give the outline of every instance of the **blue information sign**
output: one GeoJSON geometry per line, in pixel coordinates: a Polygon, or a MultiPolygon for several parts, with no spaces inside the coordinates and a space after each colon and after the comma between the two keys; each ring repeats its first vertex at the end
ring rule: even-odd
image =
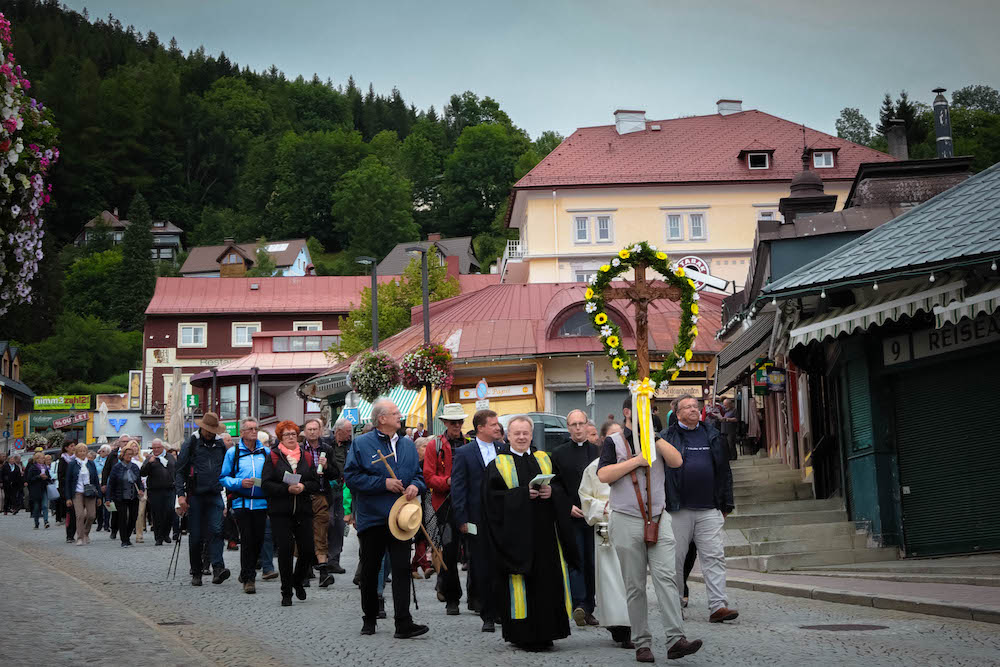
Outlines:
{"type": "Polygon", "coordinates": [[[343,411],[343,418],[348,420],[352,425],[358,425],[360,421],[359,410],[358,408],[345,408],[343,411]]]}

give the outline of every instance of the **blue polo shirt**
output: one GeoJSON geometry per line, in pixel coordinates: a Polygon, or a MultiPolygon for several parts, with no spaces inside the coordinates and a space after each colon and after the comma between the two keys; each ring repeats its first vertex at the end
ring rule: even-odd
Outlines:
{"type": "Polygon", "coordinates": [[[699,422],[695,428],[691,429],[678,422],[678,426],[686,431],[685,446],[683,454],[683,464],[680,470],[680,503],[682,508],[696,510],[715,509],[714,497],[714,465],[710,449],[707,429],[699,422]]]}

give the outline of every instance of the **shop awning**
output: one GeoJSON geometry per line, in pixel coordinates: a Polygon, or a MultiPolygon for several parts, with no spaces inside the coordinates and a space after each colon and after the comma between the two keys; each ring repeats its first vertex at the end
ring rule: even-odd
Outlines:
{"type": "MultiPolygon", "coordinates": [[[[427,421],[426,408],[426,392],[422,388],[417,394],[416,398],[411,405],[408,412],[403,412],[407,425],[414,426],[419,423],[424,423],[428,430],[433,431],[435,425],[425,423],[427,421]]],[[[438,389],[432,390],[432,402],[433,410],[432,414],[436,414],[441,401],[442,392],[438,389]]]]}
{"type": "Polygon", "coordinates": [[[991,314],[1000,308],[1000,279],[985,283],[975,294],[966,294],[962,300],[945,305],[933,307],[936,320],[936,326],[940,328],[949,323],[956,324],[963,318],[975,319],[981,313],[991,314]]]}
{"type": "Polygon", "coordinates": [[[835,338],[842,334],[850,334],[859,329],[863,331],[874,325],[895,321],[905,315],[911,317],[919,311],[932,312],[936,306],[944,306],[954,301],[961,301],[965,282],[961,280],[927,289],[923,283],[890,293],[872,300],[841,308],[837,308],[803,321],[789,332],[790,341],[789,349],[815,341],[822,341],[828,337],[835,338]]]}
{"type": "Polygon", "coordinates": [[[718,355],[718,376],[717,389],[718,393],[724,391],[734,384],[745,374],[754,371],[753,365],[757,358],[766,358],[776,312],[762,312],[749,328],[724,348],[718,355]]]}
{"type": "MultiPolygon", "coordinates": [[[[690,361],[685,364],[683,371],[691,373],[695,373],[706,372],[711,362],[707,361],[690,361]]],[[[663,362],[650,362],[650,370],[661,370],[663,366],[663,362]]]]}
{"type": "MultiPolygon", "coordinates": [[[[391,399],[398,407],[402,416],[406,418],[410,411],[420,392],[413,390],[408,390],[399,385],[391,390],[385,397],[391,399]]],[[[360,423],[363,424],[370,420],[372,404],[364,399],[360,399],[358,406],[360,423]]],[[[342,411],[338,418],[343,418],[344,415],[342,411]]]]}

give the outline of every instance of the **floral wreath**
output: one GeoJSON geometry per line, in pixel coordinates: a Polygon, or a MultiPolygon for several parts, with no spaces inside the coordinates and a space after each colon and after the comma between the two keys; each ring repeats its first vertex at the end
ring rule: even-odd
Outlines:
{"type": "Polygon", "coordinates": [[[353,390],[366,400],[372,402],[378,397],[386,393],[399,384],[400,376],[400,370],[394,359],[387,353],[383,351],[367,351],[359,354],[350,367],[348,374],[348,382],[353,390]]]}
{"type": "Polygon", "coordinates": [[[618,374],[621,384],[628,384],[631,391],[645,379],[639,377],[637,360],[621,347],[622,335],[620,327],[607,315],[604,291],[616,277],[642,262],[662,276],[665,282],[681,290],[681,322],[677,340],[672,352],[662,361],[662,369],[650,372],[649,378],[659,389],[665,389],[669,383],[677,378],[680,371],[693,356],[692,347],[698,334],[699,295],[692,280],[685,277],[684,267],[672,268],[666,253],[657,250],[655,246],[643,241],[630,247],[621,249],[611,262],[602,266],[589,282],[591,286],[585,292],[586,303],[585,310],[590,316],[612,366],[618,374]]]}
{"type": "Polygon", "coordinates": [[[400,362],[400,368],[402,375],[402,384],[404,388],[412,390],[422,389],[425,384],[444,390],[450,388],[453,382],[452,353],[441,344],[426,344],[403,356],[400,362]]]}

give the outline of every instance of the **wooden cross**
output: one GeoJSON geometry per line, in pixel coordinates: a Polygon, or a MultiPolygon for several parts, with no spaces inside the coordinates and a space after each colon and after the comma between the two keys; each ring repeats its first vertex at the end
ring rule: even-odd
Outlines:
{"type": "Polygon", "coordinates": [[[636,312],[636,354],[638,362],[638,374],[640,379],[648,377],[650,372],[648,341],[648,307],[651,301],[665,299],[680,302],[682,295],[681,289],[674,286],[654,286],[651,281],[647,281],[645,273],[648,263],[640,262],[634,266],[635,276],[633,283],[627,287],[617,288],[607,288],[603,291],[606,300],[617,299],[629,300],[634,304],[636,312]]]}
{"type": "MultiPolygon", "coordinates": [[[[443,555],[439,548],[435,545],[433,540],[421,521],[420,527],[432,551],[432,565],[437,573],[442,569],[448,570],[443,560],[443,555]]],[[[386,468],[387,468],[392,479],[399,480],[388,461],[387,457],[383,455],[380,449],[377,449],[378,455],[372,459],[382,461],[386,468]]]]}

